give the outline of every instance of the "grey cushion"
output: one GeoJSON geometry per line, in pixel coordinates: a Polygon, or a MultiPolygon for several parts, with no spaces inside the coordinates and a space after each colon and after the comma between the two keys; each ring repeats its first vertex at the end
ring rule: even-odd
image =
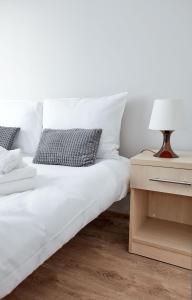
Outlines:
{"type": "Polygon", "coordinates": [[[44,129],[40,141],[37,151],[33,160],[34,163],[41,164],[46,164],[61,165],[77,167],[88,166],[94,164],[96,157],[97,152],[102,131],[102,129],[74,129],[62,130],[48,129],[44,129]]]}
{"type": "Polygon", "coordinates": [[[4,149],[10,150],[13,144],[15,137],[17,133],[20,129],[21,128],[12,127],[8,127],[0,126],[0,146],[6,148],[4,149]]]}

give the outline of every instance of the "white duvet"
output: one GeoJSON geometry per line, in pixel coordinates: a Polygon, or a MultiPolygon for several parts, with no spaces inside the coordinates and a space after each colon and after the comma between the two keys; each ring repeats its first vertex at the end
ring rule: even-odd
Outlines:
{"type": "MultiPolygon", "coordinates": [[[[36,165],[38,176],[38,188],[34,190],[0,197],[0,299],[9,293],[22,281],[49,257],[61,247],[79,231],[82,227],[95,218],[115,201],[119,200],[125,196],[127,191],[129,176],[129,159],[121,158],[118,160],[99,160],[94,166],[82,168],[76,168],[57,166],[36,165]]],[[[25,162],[30,163],[32,159],[26,157],[25,162]]]]}

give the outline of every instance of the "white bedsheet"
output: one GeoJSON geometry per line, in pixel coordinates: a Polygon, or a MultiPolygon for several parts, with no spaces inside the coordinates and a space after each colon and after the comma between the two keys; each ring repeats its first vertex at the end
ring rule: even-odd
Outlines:
{"type": "MultiPolygon", "coordinates": [[[[76,234],[79,230],[105,210],[115,201],[119,200],[125,196],[127,191],[129,176],[129,159],[121,158],[118,160],[99,160],[94,166],[82,168],[76,168],[57,166],[36,165],[38,177],[38,188],[34,190],[7,196],[0,197],[0,299],[8,294],[22,281],[49,257],[61,247],[76,234]]],[[[31,158],[26,157],[25,161],[31,164],[31,158]]]]}

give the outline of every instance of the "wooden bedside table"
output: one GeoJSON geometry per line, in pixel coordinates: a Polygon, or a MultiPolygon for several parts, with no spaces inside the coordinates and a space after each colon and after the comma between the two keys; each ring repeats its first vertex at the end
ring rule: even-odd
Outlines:
{"type": "Polygon", "coordinates": [[[130,224],[129,249],[130,252],[186,268],[192,270],[192,153],[186,152],[180,153],[180,158],[169,159],[155,158],[151,152],[145,151],[131,159],[131,193],[130,224]]]}

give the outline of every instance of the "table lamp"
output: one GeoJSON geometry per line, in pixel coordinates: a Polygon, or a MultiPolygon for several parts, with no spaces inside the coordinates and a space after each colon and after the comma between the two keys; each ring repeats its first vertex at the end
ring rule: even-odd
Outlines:
{"type": "Polygon", "coordinates": [[[159,99],[154,101],[151,117],[149,127],[149,129],[156,130],[160,130],[163,134],[163,143],[161,149],[155,154],[154,155],[155,157],[168,158],[177,158],[178,156],[179,155],[175,154],[171,147],[170,141],[170,137],[173,132],[177,129],[181,129],[182,125],[182,121],[183,123],[185,119],[184,110],[184,104],[182,100],[178,99],[159,99]]]}

